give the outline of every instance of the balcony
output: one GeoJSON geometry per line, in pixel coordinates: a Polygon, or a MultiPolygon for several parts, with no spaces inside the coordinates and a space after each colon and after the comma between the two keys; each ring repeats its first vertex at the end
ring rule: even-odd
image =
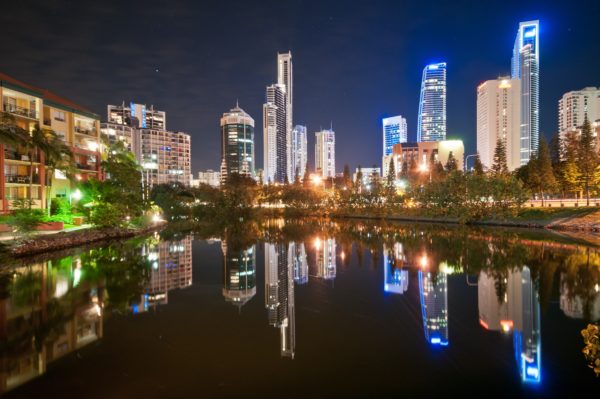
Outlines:
{"type": "Polygon", "coordinates": [[[37,119],[37,110],[18,106],[13,104],[5,103],[3,103],[3,110],[6,112],[16,115],[32,119],[37,119]]]}
{"type": "Polygon", "coordinates": [[[88,170],[95,171],[96,169],[96,165],[92,164],[85,164],[77,163],[76,165],[78,169],[83,170],[88,170]]]}
{"type": "Polygon", "coordinates": [[[76,125],[74,128],[75,132],[81,134],[83,134],[95,137],[96,135],[96,129],[93,127],[80,126],[76,125]]]}
{"type": "Polygon", "coordinates": [[[5,159],[8,160],[13,160],[25,162],[30,162],[33,160],[34,164],[35,163],[39,162],[39,157],[35,154],[31,160],[31,158],[29,154],[27,154],[11,149],[5,149],[4,153],[5,155],[5,159]]]}
{"type": "Polygon", "coordinates": [[[33,175],[33,177],[30,181],[30,177],[31,176],[27,175],[6,174],[5,177],[5,181],[8,185],[8,183],[13,184],[39,184],[40,180],[38,175],[33,175]]]}

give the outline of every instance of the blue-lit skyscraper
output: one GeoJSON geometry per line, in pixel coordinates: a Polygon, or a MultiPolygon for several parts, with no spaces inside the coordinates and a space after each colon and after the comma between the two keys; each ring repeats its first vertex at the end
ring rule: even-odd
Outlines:
{"type": "Polygon", "coordinates": [[[407,123],[405,118],[400,115],[382,119],[383,129],[383,156],[391,155],[394,144],[403,143],[407,143],[407,123]]]}
{"type": "Polygon", "coordinates": [[[513,50],[511,65],[511,74],[513,79],[521,79],[521,109],[520,116],[521,120],[520,143],[520,161],[521,165],[525,165],[530,159],[532,154],[537,153],[539,141],[539,20],[520,22],[513,50]]]}
{"type": "Polygon", "coordinates": [[[423,71],[419,107],[417,133],[417,141],[442,141],[446,139],[446,62],[427,65],[423,71]]]}
{"type": "Polygon", "coordinates": [[[408,270],[403,268],[406,260],[404,253],[402,243],[394,243],[393,247],[389,248],[384,244],[383,252],[384,258],[384,292],[398,294],[402,294],[408,290],[409,277],[408,270]]]}

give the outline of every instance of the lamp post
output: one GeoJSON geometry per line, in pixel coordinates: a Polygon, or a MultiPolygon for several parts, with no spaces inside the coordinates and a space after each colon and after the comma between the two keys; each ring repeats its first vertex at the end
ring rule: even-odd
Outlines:
{"type": "Polygon", "coordinates": [[[464,171],[467,172],[468,170],[468,159],[471,157],[475,157],[479,154],[469,154],[471,155],[467,155],[465,158],[464,171]]]}

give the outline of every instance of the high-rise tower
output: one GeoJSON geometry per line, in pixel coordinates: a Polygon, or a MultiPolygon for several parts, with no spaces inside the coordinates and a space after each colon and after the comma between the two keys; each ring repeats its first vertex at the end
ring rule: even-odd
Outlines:
{"type": "Polygon", "coordinates": [[[291,151],[288,150],[287,119],[287,102],[285,90],[285,85],[274,84],[267,87],[266,92],[266,102],[263,106],[263,131],[264,153],[264,178],[265,182],[278,183],[284,183],[288,175],[288,160],[291,151]]]}
{"type": "Polygon", "coordinates": [[[511,63],[511,71],[512,79],[521,79],[521,99],[520,124],[521,128],[520,135],[520,165],[526,165],[530,159],[532,154],[537,153],[539,142],[539,20],[520,22],[517,35],[515,41],[511,63]]]}
{"type": "Polygon", "coordinates": [[[427,65],[423,71],[419,107],[417,133],[417,141],[441,141],[446,139],[446,62],[427,65]]]}
{"type": "Polygon", "coordinates": [[[292,146],[293,106],[293,76],[292,59],[291,50],[286,53],[278,54],[277,59],[277,84],[282,85],[286,95],[286,141],[287,171],[288,181],[293,181],[295,173],[294,167],[292,146]]]}
{"type": "Polygon", "coordinates": [[[254,119],[236,104],[236,107],[223,114],[220,122],[221,128],[221,180],[225,181],[230,174],[235,173],[250,177],[254,176],[254,119]]]}

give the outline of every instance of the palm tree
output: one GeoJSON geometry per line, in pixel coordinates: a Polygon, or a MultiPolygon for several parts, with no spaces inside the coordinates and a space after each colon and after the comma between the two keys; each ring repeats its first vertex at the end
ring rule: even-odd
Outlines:
{"type": "Polygon", "coordinates": [[[75,168],[74,163],[74,155],[70,148],[54,131],[50,131],[48,137],[49,145],[45,152],[47,183],[45,187],[46,191],[46,196],[48,216],[50,216],[51,206],[51,202],[50,193],[53,183],[55,172],[57,170],[63,171],[70,180],[74,173],[75,168]]]}
{"type": "Polygon", "coordinates": [[[9,114],[4,112],[0,112],[0,144],[12,146],[24,145],[28,141],[29,135],[26,130],[18,126],[13,116],[9,114]]]}

